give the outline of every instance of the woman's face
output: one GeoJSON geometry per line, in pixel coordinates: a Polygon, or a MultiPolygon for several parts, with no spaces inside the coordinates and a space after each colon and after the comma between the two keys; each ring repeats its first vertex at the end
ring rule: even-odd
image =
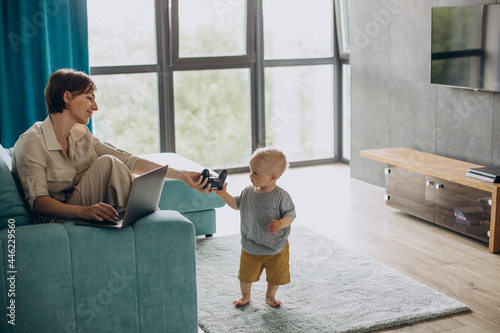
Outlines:
{"type": "Polygon", "coordinates": [[[95,96],[92,90],[83,94],[79,95],[74,95],[69,92],[70,99],[67,108],[73,116],[76,122],[82,124],[87,125],[94,112],[98,110],[98,107],[95,100],[95,96]]]}

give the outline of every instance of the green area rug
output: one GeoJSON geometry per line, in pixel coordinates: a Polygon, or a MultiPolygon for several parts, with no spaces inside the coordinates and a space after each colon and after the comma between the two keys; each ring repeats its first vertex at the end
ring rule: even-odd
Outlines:
{"type": "Polygon", "coordinates": [[[206,332],[214,333],[313,332],[367,332],[463,312],[469,310],[468,306],[450,298],[371,259],[350,250],[304,227],[292,228],[290,239],[290,269],[292,282],[279,288],[276,298],[284,302],[279,308],[272,308],[265,303],[264,298],[267,285],[264,271],[260,281],[253,284],[252,291],[252,302],[244,307],[235,307],[232,302],[240,296],[239,281],[237,277],[240,249],[240,235],[208,238],[200,240],[197,251],[198,310],[200,328],[206,332]]]}

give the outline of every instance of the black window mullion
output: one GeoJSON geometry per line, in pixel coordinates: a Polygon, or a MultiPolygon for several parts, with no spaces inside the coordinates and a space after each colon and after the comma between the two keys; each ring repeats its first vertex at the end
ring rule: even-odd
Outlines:
{"type": "Polygon", "coordinates": [[[334,77],[332,78],[334,81],[334,129],[334,157],[335,161],[339,162],[343,155],[342,151],[343,145],[342,146],[343,135],[342,137],[343,130],[342,126],[343,122],[342,101],[342,77],[343,73],[340,58],[339,40],[337,32],[338,27],[336,24],[337,19],[335,6],[333,6],[333,14],[332,16],[333,20],[332,24],[333,34],[334,62],[334,77]]]}
{"type": "Polygon", "coordinates": [[[170,67],[170,38],[169,34],[170,28],[170,20],[168,0],[156,0],[157,39],[158,67],[159,118],[160,140],[160,148],[161,152],[175,152],[175,127],[173,107],[173,79],[170,67]]]}
{"type": "Polygon", "coordinates": [[[297,59],[281,59],[265,60],[263,61],[264,67],[276,67],[297,66],[320,65],[331,65],[335,63],[336,59],[335,57],[331,57],[327,58],[319,58],[297,59]]]}
{"type": "Polygon", "coordinates": [[[116,66],[107,66],[91,67],[91,75],[99,75],[120,74],[126,74],[149,73],[153,73],[158,71],[158,65],[154,64],[149,65],[138,65],[116,66]]]}
{"type": "Polygon", "coordinates": [[[349,3],[341,3],[341,0],[336,0],[334,4],[334,29],[336,30],[334,36],[334,53],[337,60],[336,64],[335,79],[335,119],[336,123],[335,127],[336,135],[335,137],[336,143],[335,147],[337,159],[342,163],[349,163],[349,161],[344,157],[345,153],[343,148],[344,132],[343,122],[344,112],[343,108],[344,104],[343,100],[345,87],[343,86],[345,74],[343,65],[349,65],[349,49],[345,50],[346,34],[349,31],[344,31],[346,28],[345,23],[349,20],[345,15],[349,9],[343,7],[349,3]]]}
{"type": "Polygon", "coordinates": [[[177,63],[179,59],[179,4],[178,0],[171,0],[171,24],[168,31],[170,38],[170,47],[171,55],[169,66],[177,63]]]}
{"type": "Polygon", "coordinates": [[[243,68],[248,67],[252,64],[253,60],[248,56],[244,55],[245,56],[217,57],[186,58],[179,59],[172,63],[172,70],[194,70],[215,69],[238,68],[243,68]]]}
{"type": "Polygon", "coordinates": [[[256,61],[253,69],[251,86],[252,84],[252,122],[251,126],[252,130],[252,152],[258,148],[266,146],[265,127],[265,91],[263,49],[263,11],[262,0],[257,0],[255,3],[255,40],[254,49],[256,61]]]}

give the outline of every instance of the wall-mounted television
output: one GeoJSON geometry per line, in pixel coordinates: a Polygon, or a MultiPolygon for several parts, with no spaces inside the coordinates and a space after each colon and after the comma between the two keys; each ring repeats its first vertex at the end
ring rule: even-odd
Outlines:
{"type": "Polygon", "coordinates": [[[436,84],[480,90],[500,92],[500,5],[478,5],[470,6],[432,7],[431,83],[436,84]]]}

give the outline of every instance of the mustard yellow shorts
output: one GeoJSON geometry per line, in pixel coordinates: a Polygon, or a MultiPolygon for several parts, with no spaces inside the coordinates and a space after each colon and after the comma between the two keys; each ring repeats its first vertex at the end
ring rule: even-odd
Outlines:
{"type": "Polygon", "coordinates": [[[238,277],[241,282],[252,283],[259,280],[264,268],[266,269],[267,282],[274,285],[282,285],[290,283],[289,260],[289,245],[288,240],[283,250],[279,253],[272,255],[255,255],[247,253],[242,248],[240,259],[240,265],[238,277]]]}

